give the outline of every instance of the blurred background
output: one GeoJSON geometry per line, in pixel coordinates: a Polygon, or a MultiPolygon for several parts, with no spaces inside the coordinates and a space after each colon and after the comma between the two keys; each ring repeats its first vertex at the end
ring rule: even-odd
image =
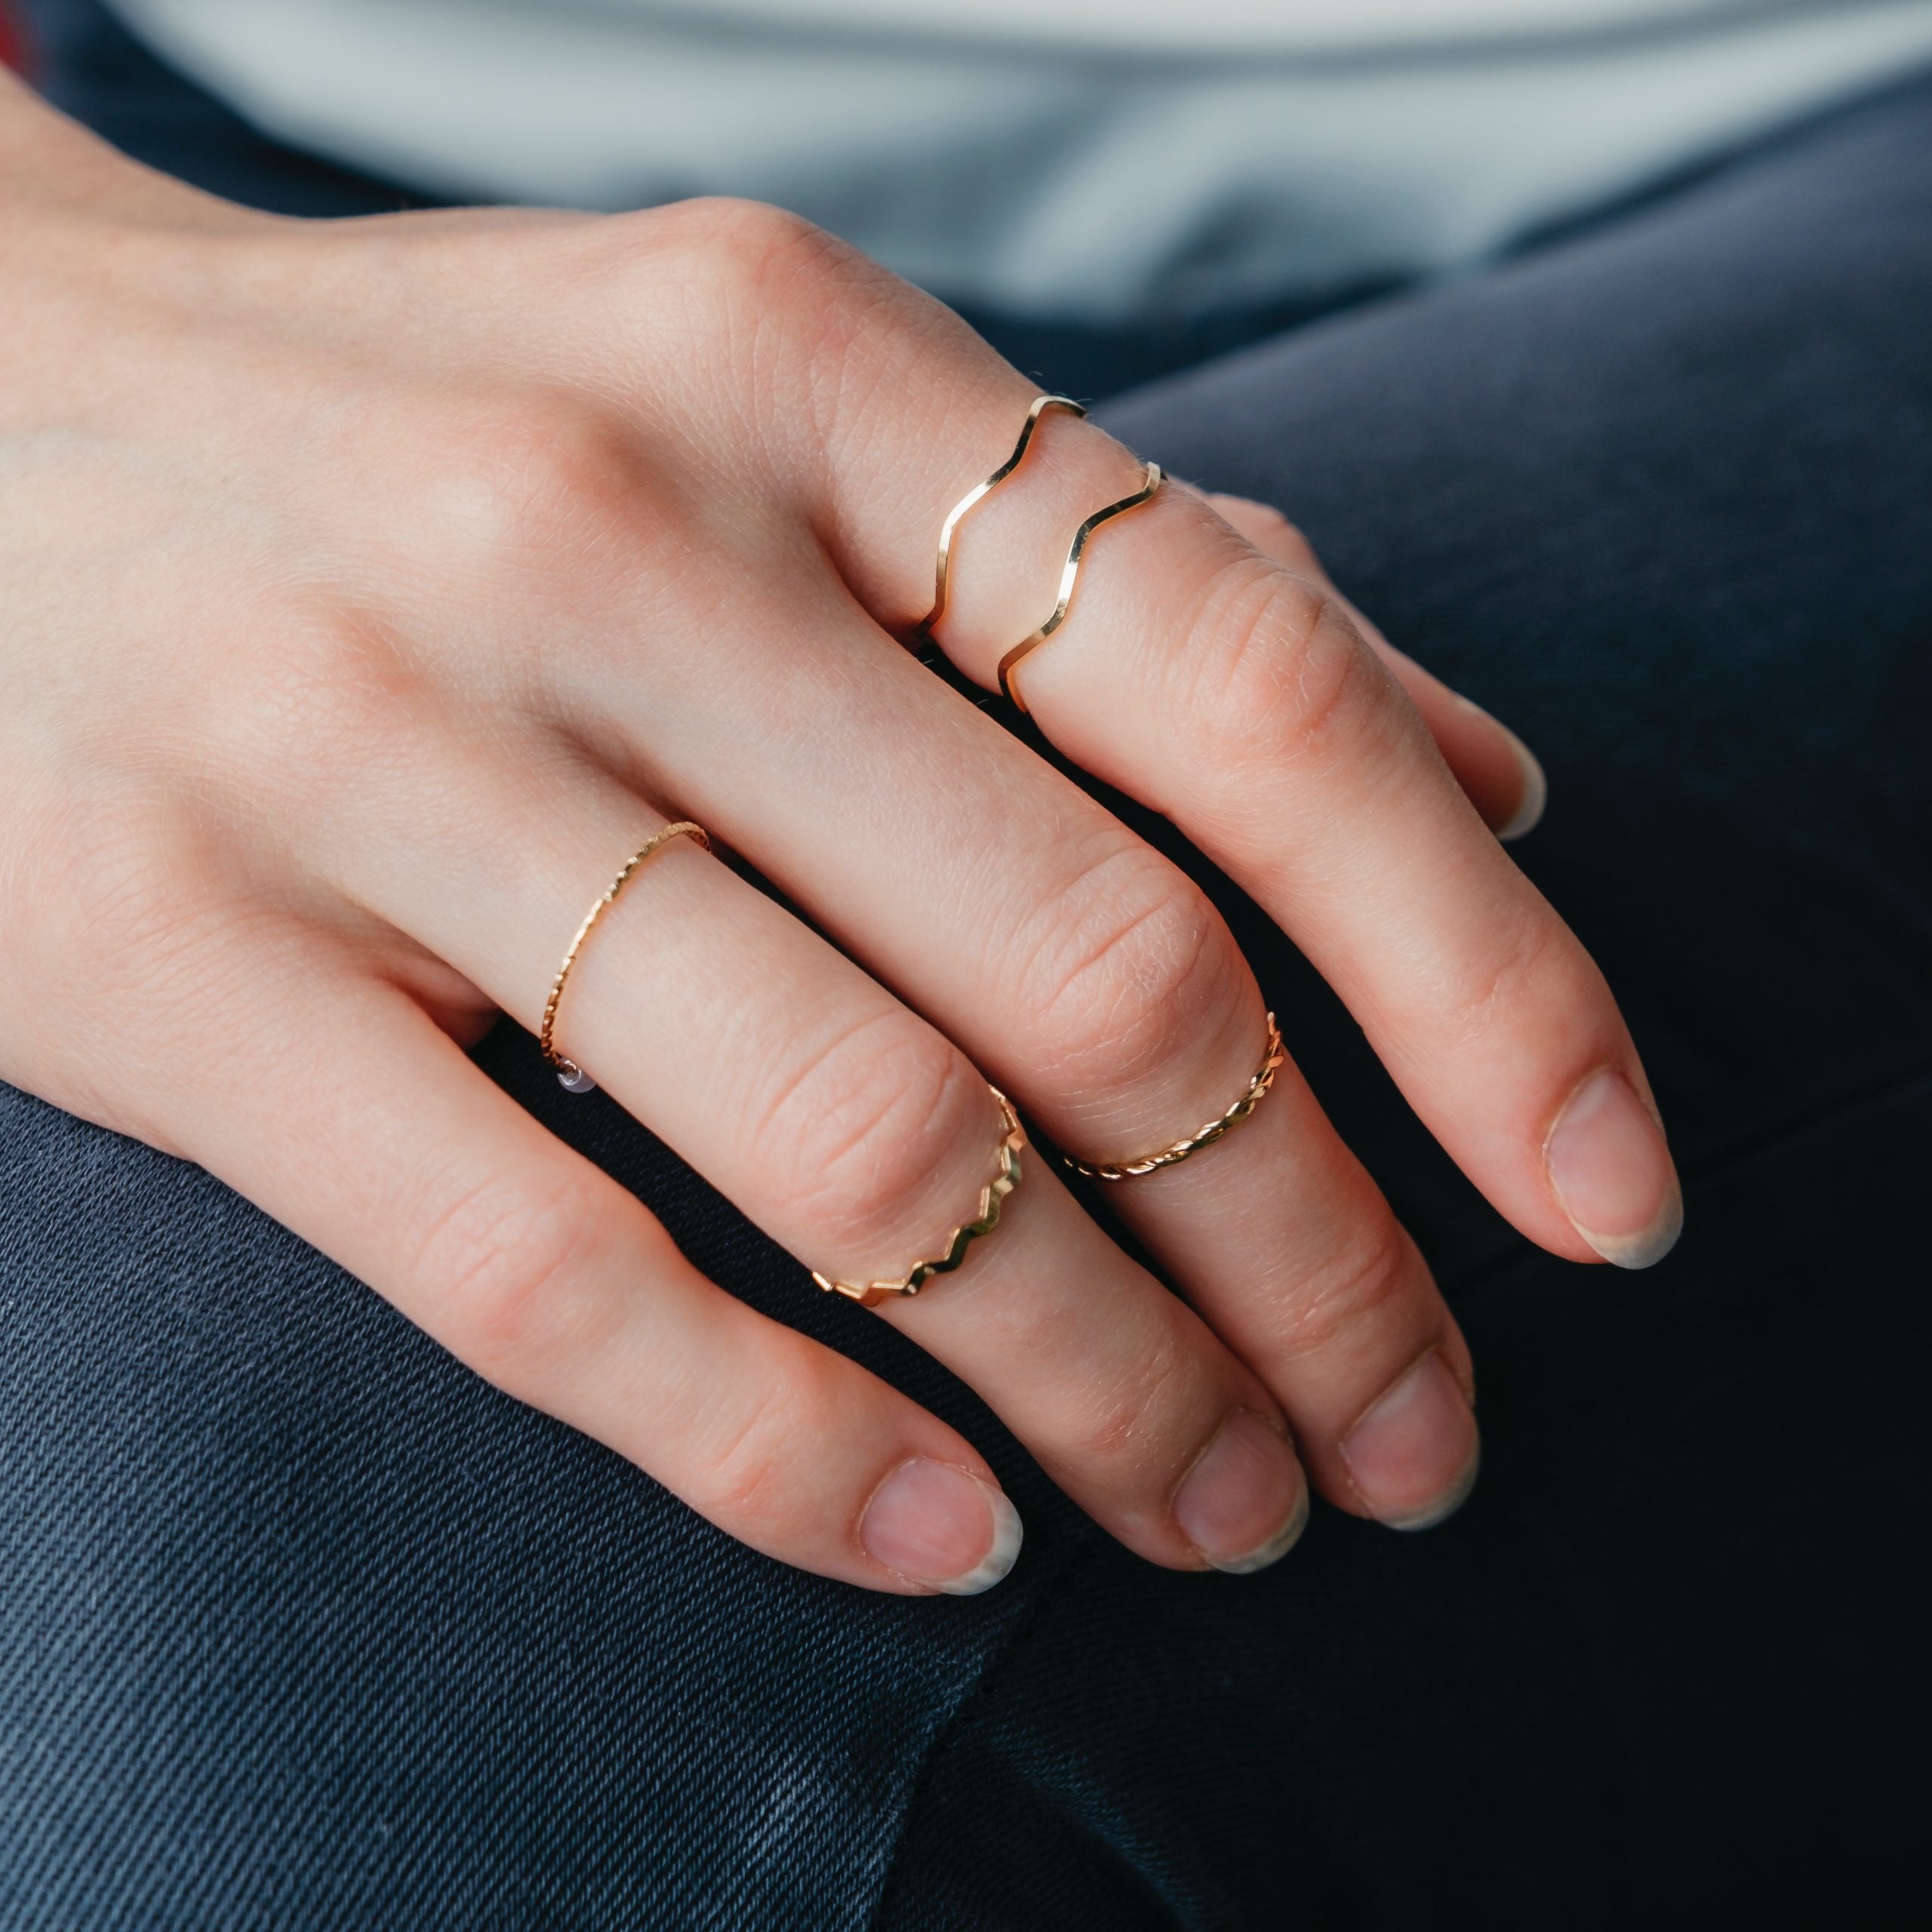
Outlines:
{"type": "Polygon", "coordinates": [[[1047,385],[1096,398],[1406,285],[1461,276],[1684,184],[1932,60],[1932,3],[1916,0],[1209,0],[1186,8],[1140,0],[0,0],[1,33],[60,105],[140,158],[229,198],[303,216],[457,202],[632,209],[712,192],[774,202],[804,214],[943,298],[1047,385]]]}

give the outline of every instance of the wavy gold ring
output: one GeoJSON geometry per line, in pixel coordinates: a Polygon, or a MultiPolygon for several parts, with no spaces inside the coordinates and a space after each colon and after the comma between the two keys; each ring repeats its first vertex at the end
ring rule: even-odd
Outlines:
{"type": "Polygon", "coordinates": [[[555,1042],[555,1020],[565,985],[590,932],[635,874],[663,847],[679,837],[689,837],[705,851],[712,850],[709,835],[695,822],[680,821],[666,826],[632,856],[600,898],[592,906],[574,936],[552,982],[543,1011],[539,1035],[540,1048],[567,1090],[577,1094],[595,1091],[596,1084],[577,1063],[557,1051],[555,1042]]]}
{"type": "Polygon", "coordinates": [[[1079,418],[1087,414],[1084,406],[1067,397],[1042,394],[1032,403],[1012,452],[1004,463],[960,499],[946,518],[939,537],[934,574],[934,601],[931,610],[911,634],[915,640],[931,635],[944,614],[949,599],[952,543],[961,524],[980,503],[1017,469],[1029,448],[1041,418],[1050,411],[1063,411],[1079,418]]]}
{"type": "Polygon", "coordinates": [[[823,1290],[838,1294],[869,1307],[891,1297],[914,1297],[932,1275],[956,1271],[965,1259],[971,1242],[992,1232],[999,1223],[1003,1204],[1022,1180],[1020,1154],[1025,1145],[1024,1131],[1011,1102],[996,1089],[989,1088],[1000,1112],[1001,1138],[998,1153],[998,1171],[981,1191],[977,1218],[955,1229],[948,1238],[943,1254],[937,1258],[918,1263],[902,1278],[859,1283],[835,1280],[814,1270],[813,1278],[823,1290]]]}
{"type": "Polygon", "coordinates": [[[1096,512],[1081,525],[1072,540],[1062,574],[1057,606],[1045,622],[1000,659],[997,677],[1003,694],[1025,715],[1029,709],[1017,690],[1014,675],[1022,662],[1060,628],[1068,615],[1085,552],[1094,534],[1105,524],[1146,504],[1155,497],[1164,480],[1160,466],[1150,461],[1145,465],[1142,487],[1136,492],[1096,512]]]}
{"type": "Polygon", "coordinates": [[[1223,1138],[1250,1116],[1268,1093],[1287,1057],[1274,1013],[1267,1015],[1268,1039],[1263,1060],[1240,1098],[1219,1118],[1205,1124],[1195,1132],[1143,1158],[1115,1163],[1088,1164],[1063,1155],[1065,1164],[1075,1173],[1089,1179],[1112,1182],[1139,1177],[1177,1164],[1223,1138]]]}

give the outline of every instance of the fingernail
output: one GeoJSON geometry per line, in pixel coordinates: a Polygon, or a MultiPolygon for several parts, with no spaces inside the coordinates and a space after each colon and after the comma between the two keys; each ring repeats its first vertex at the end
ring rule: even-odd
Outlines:
{"type": "Polygon", "coordinates": [[[1011,1570],[1021,1546],[1023,1530],[1017,1512],[1000,1489],[958,1468],[925,1458],[906,1462],[893,1472],[875,1492],[861,1518],[858,1533],[862,1546],[875,1561],[907,1579],[955,1595],[977,1595],[998,1583],[1011,1570]]]}
{"type": "Polygon", "coordinates": [[[1459,693],[1454,694],[1463,708],[1500,734],[1509,745],[1520,771],[1520,788],[1517,804],[1494,835],[1502,842],[1509,842],[1523,836],[1539,824],[1545,812],[1548,795],[1547,779],[1540,761],[1520,737],[1489,712],[1459,693]]]}
{"type": "Polygon", "coordinates": [[[1499,721],[1493,721],[1508,741],[1521,768],[1523,786],[1517,807],[1496,835],[1500,841],[1509,842],[1523,836],[1538,825],[1544,814],[1548,794],[1547,779],[1540,761],[1519,737],[1499,721]]]}
{"type": "Polygon", "coordinates": [[[1590,1075],[1574,1091],[1551,1131],[1544,1149],[1547,1170],[1559,1204],[1583,1238],[1604,1259],[1628,1269],[1648,1267],[1668,1253],[1681,1233],[1683,1217],[1681,1189],[1660,1128],[1623,1075],[1606,1067],[1590,1075]]]}
{"type": "Polygon", "coordinates": [[[1403,1531],[1426,1528],[1445,1519],[1462,1505],[1475,1485],[1481,1457],[1478,1426],[1461,1388],[1438,1352],[1432,1349],[1411,1367],[1363,1414],[1340,1446],[1355,1489],[1377,1521],[1403,1531]]]}
{"type": "Polygon", "coordinates": [[[1306,1482],[1290,1444],[1258,1415],[1244,1408],[1232,1411],[1184,1478],[1174,1498],[1174,1513],[1184,1534],[1214,1569],[1241,1575],[1266,1568],[1285,1555],[1299,1538],[1307,1521],[1309,1504],[1306,1482]]]}

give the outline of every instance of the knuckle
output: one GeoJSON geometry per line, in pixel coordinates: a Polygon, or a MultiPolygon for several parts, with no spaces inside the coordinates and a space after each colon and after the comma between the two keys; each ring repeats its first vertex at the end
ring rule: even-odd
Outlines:
{"type": "Polygon", "coordinates": [[[845,1419],[841,1392],[849,1394],[849,1371],[841,1361],[821,1363],[808,1357],[788,1364],[781,1388],[737,1412],[704,1454],[701,1496],[694,1500],[708,1517],[754,1542],[789,1537],[797,1534],[801,1444],[823,1442],[837,1434],[845,1419]]]}
{"type": "Polygon", "coordinates": [[[1223,566],[1208,590],[1176,663],[1186,679],[1185,709],[1226,770],[1244,772],[1294,765],[1320,767],[1355,753],[1386,708],[1387,679],[1337,598],[1251,555],[1223,566]]]}
{"type": "Polygon", "coordinates": [[[814,288],[851,252],[844,245],[808,219],[789,210],[751,199],[717,196],[697,198],[659,212],[661,239],[668,240],[702,293],[728,311],[754,310],[814,288]]]}
{"type": "Polygon", "coordinates": [[[1063,1414],[1063,1430],[1055,1454],[1090,1471],[1171,1472],[1175,1445],[1185,1433],[1181,1424],[1195,1412],[1199,1380],[1192,1349],[1176,1323],[1168,1324],[1158,1339],[1142,1344],[1120,1374],[1080,1396],[1070,1397],[1063,1414]]]}
{"type": "Polygon", "coordinates": [[[205,1009],[226,991],[220,937],[232,913],[220,896],[211,891],[194,840],[181,828],[134,828],[113,808],[82,807],[69,814],[35,869],[34,926],[45,981],[63,990],[63,1001],[82,992],[97,1008],[139,1013],[147,1026],[170,1011],[205,1009]]]}
{"type": "Polygon", "coordinates": [[[1386,1349],[1388,1336],[1403,1331],[1417,1309],[1417,1257],[1405,1232],[1384,1206],[1351,1228],[1349,1238],[1315,1268],[1300,1274],[1280,1300],[1275,1346],[1287,1361],[1329,1357],[1362,1346],[1378,1355],[1386,1349]]]}
{"type": "Polygon", "coordinates": [[[924,331],[907,325],[922,302],[902,280],[843,241],[791,211],[752,202],[711,198],[682,204],[674,217],[670,237],[685,244],[677,258],[681,296],[699,326],[692,332],[690,352],[740,398],[745,421],[772,449],[787,447],[803,420],[821,439],[832,436],[840,413],[858,398],[875,392],[884,372],[924,353],[924,331]],[[743,370],[755,365],[761,374],[756,396],[743,393],[743,370]]]}
{"type": "Polygon", "coordinates": [[[1226,493],[1211,495],[1209,501],[1215,510],[1251,541],[1274,555],[1292,552],[1297,558],[1312,558],[1312,550],[1303,532],[1275,505],[1226,493]]]}
{"type": "Polygon", "coordinates": [[[426,437],[434,471],[426,495],[441,511],[438,528],[463,575],[494,581],[507,575],[527,579],[534,571],[546,588],[552,579],[628,562],[642,535],[657,485],[642,440],[618,411],[593,398],[558,387],[505,392],[440,421],[426,437]]]}
{"type": "Polygon", "coordinates": [[[149,961],[175,943],[186,909],[182,895],[168,883],[177,871],[166,841],[141,836],[116,820],[118,814],[82,808],[66,814],[50,844],[55,863],[35,866],[34,897],[41,914],[38,928],[59,978],[69,983],[85,968],[88,979],[104,974],[113,985],[129,968],[145,972],[149,961]]]}
{"type": "Polygon", "coordinates": [[[725,1521],[740,1535],[754,1534],[758,1522],[777,1513],[773,1500],[784,1489],[786,1475],[796,1466],[796,1444],[788,1429],[779,1428],[768,1411],[761,1411],[751,1416],[737,1435],[719,1449],[711,1461],[704,1480],[704,1513],[715,1520],[725,1521]]]}
{"type": "Polygon", "coordinates": [[[494,1380],[525,1379],[558,1349],[583,1312],[582,1281],[589,1263],[613,1235],[612,1217],[602,1186],[575,1177],[534,1188],[515,1177],[497,1174],[467,1189],[440,1215],[421,1240],[412,1273],[430,1323],[470,1364],[494,1380]]]}
{"type": "Polygon", "coordinates": [[[268,784],[281,796],[331,809],[339,807],[344,777],[386,761],[396,737],[396,720],[407,714],[417,680],[398,642],[381,621],[347,605],[305,597],[263,613],[207,691],[201,714],[206,739],[217,768],[248,793],[268,784]]]}
{"type": "Polygon", "coordinates": [[[755,1137],[785,1217],[838,1251],[877,1254],[925,1229],[940,1180],[983,1131],[988,1103],[985,1084],[952,1044],[911,1013],[900,1009],[875,1015],[815,1046],[792,1071],[784,1089],[764,1104],[755,1137]]]}
{"type": "Polygon", "coordinates": [[[1534,900],[1524,904],[1513,918],[1494,920],[1485,930],[1481,955],[1444,977],[1453,1016],[1448,1033],[1449,1042],[1460,1051],[1476,1048],[1522,1026],[1524,1014],[1541,1010],[1579,1015],[1589,1012],[1607,996],[1601,975],[1574,938],[1546,904],[1534,900]]]}
{"type": "Polygon", "coordinates": [[[811,242],[823,232],[808,218],[787,208],[747,197],[719,195],[694,197],[655,211],[657,219],[669,222],[681,245],[749,261],[764,260],[811,242]]]}
{"type": "Polygon", "coordinates": [[[1274,534],[1291,536],[1299,540],[1300,534],[1282,511],[1272,504],[1242,499],[1258,523],[1274,534]]]}
{"type": "Polygon", "coordinates": [[[169,1074],[208,1052],[220,1032],[215,1019],[229,1002],[245,998],[260,966],[266,930],[229,895],[214,888],[193,839],[178,827],[133,827],[112,807],[78,806],[48,823],[43,849],[20,858],[17,886],[29,898],[29,913],[0,936],[0,971],[23,996],[8,1017],[9,1048],[28,1054],[52,1076],[35,1084],[58,1103],[160,1145],[172,1144],[165,1122],[178,1112],[169,1074]]]}
{"type": "Polygon", "coordinates": [[[1047,913],[1044,937],[1029,952],[1020,989],[1020,1009],[1034,1016],[1035,1051],[1044,1070],[1064,1091],[1088,1098],[1103,1097],[1158,1076],[1170,1064],[1188,1064],[1240,1004],[1248,972],[1231,933],[1205,894],[1175,866],[1138,841],[1118,848],[1080,872],[1057,894],[1047,913]]]}

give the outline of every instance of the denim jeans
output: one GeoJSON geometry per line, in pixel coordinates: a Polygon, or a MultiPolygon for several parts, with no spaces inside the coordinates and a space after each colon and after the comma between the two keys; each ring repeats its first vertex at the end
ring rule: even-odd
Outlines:
{"type": "MultiPolygon", "coordinates": [[[[1323,1509],[1289,1559],[1248,1579],[1158,1571],[1111,1543],[1063,1499],[971,1393],[886,1327],[838,1303],[606,1098],[563,1096],[525,1035],[500,1027],[477,1056],[506,1089],[650,1202],[697,1264],[735,1293],[860,1358],[965,1430],[1010,1486],[1030,1531],[1019,1567],[983,1598],[886,1598],[785,1569],[730,1541],[614,1455],[485,1386],[345,1274],[194,1168],[0,1090],[0,1923],[73,1932],[262,1928],[885,1928],[887,1932],[1869,1923],[1919,1869],[1926,1790],[1907,1690],[1924,1644],[1912,1550],[1927,1488],[1927,1174],[1932,1163],[1932,84],[1857,104],[1487,272],[1335,315],[1113,399],[1101,419],[1183,475],[1279,503],[1395,639],[1524,733],[1549,771],[1549,817],[1518,851],[1619,989],[1672,1128],[1688,1203],[1681,1247],[1649,1275],[1573,1266],[1530,1247],[1479,1199],[1416,1124],[1335,1000],[1254,907],[1146,815],[1110,800],[1207,883],[1234,924],[1315,1087],[1421,1241],[1477,1352],[1487,1461],[1474,1499],[1444,1528],[1404,1537],[1323,1509]]],[[[263,143],[75,0],[36,7],[49,91],[145,158],[236,194],[328,213],[386,205],[394,192],[263,143]]],[[[1093,343],[1069,343],[1053,381],[1095,369],[1093,343]]]]}

